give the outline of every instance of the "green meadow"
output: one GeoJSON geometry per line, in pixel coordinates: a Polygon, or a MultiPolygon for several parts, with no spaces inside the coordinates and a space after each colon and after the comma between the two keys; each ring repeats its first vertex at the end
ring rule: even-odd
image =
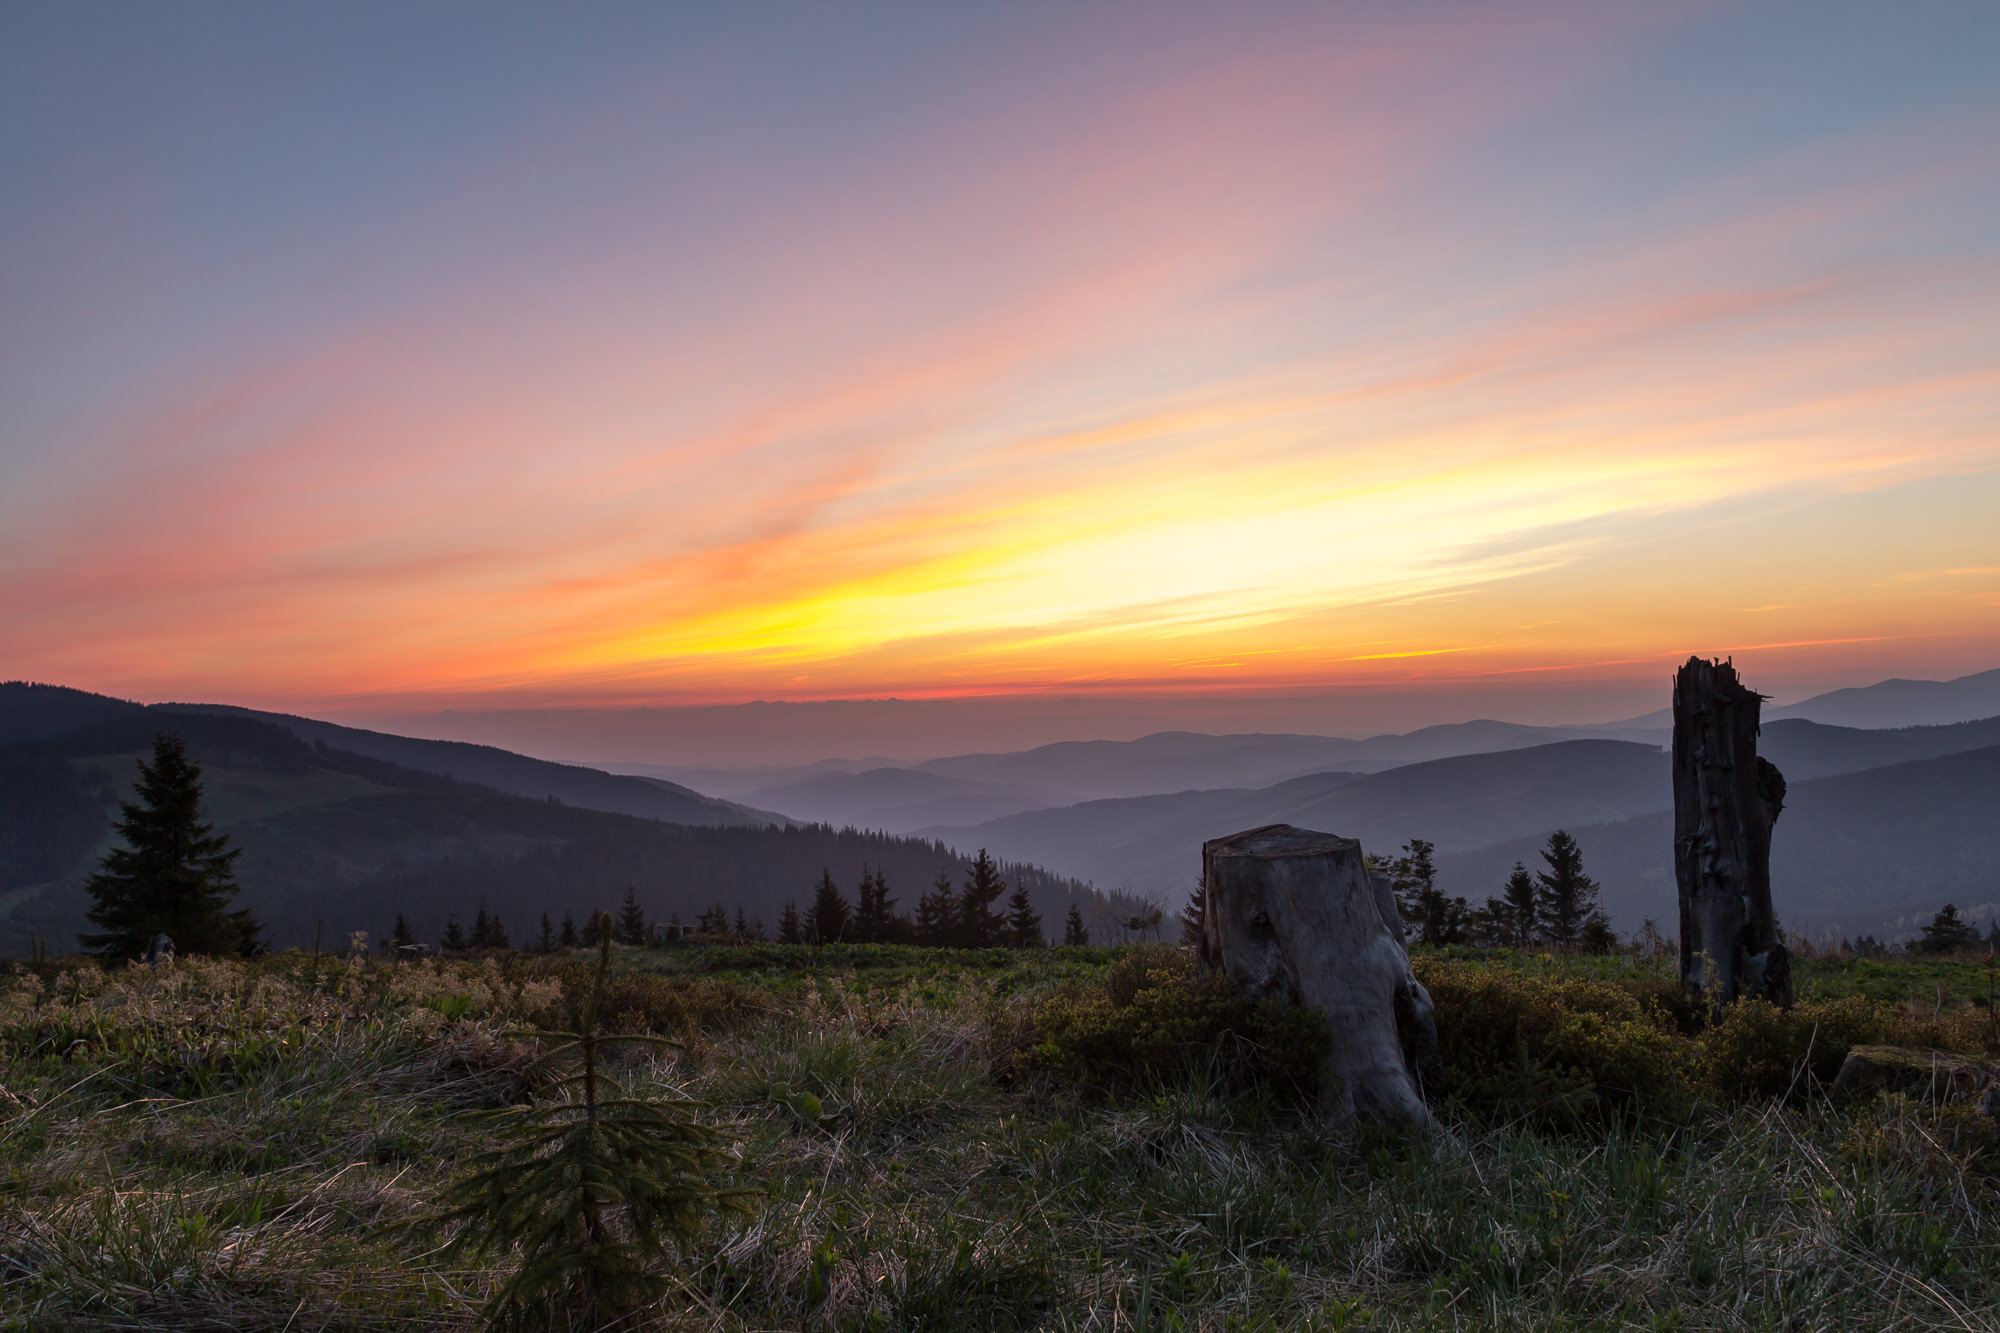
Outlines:
{"type": "MultiPolygon", "coordinates": [[[[885,946],[699,946],[617,950],[601,1013],[607,1026],[673,1040],[613,1057],[608,1075],[625,1094],[680,1102],[729,1147],[727,1182],[761,1189],[747,1216],[719,1218],[671,1259],[669,1296],[620,1320],[624,1329],[1016,1329],[1184,1330],[2000,1328],[2000,1127],[1968,1101],[1933,1100],[1914,1090],[1835,1098],[1830,1083],[1853,1044],[1922,1045],[1990,1062],[2000,1050],[1984,960],[1802,959],[1792,1011],[1746,1006],[1716,1022],[1677,991],[1670,959],[1449,952],[1414,959],[1436,1000],[1445,1064],[1437,1135],[1329,1129],[1313,1108],[1311,1027],[1297,1014],[1244,1005],[1169,948],[950,951],[885,946]]],[[[428,1209],[494,1133],[482,1112],[543,1095],[519,1025],[557,1021],[589,980],[586,959],[519,954],[371,965],[295,952],[252,962],[188,959],[157,973],[68,959],[11,965],[0,986],[0,1326],[16,1329],[474,1329],[511,1259],[445,1257],[440,1237],[390,1227],[428,1209]]]]}

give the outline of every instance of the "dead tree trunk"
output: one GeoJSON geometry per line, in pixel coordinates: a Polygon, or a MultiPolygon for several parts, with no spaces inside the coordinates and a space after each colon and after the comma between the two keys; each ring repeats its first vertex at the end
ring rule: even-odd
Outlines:
{"type": "Polygon", "coordinates": [[[1731,664],[1691,658],[1676,674],[1673,698],[1673,755],[1676,875],[1680,912],[1681,978],[1686,985],[1709,994],[1718,1005],[1753,996],[1788,1006],[1792,998],[1789,963],[1772,906],[1769,871],[1771,829],[1783,807],[1785,784],[1779,769],[1756,754],[1762,696],[1742,685],[1731,664]]]}
{"type": "Polygon", "coordinates": [[[1412,975],[1394,902],[1387,886],[1370,878],[1359,842],[1278,823],[1206,842],[1203,851],[1205,894],[1200,955],[1204,965],[1220,969],[1254,998],[1281,998],[1322,1009],[1333,1043],[1322,1099],[1334,1121],[1389,1120],[1432,1125],[1421,1090],[1426,1079],[1434,1083],[1439,1059],[1430,997],[1412,975]]]}

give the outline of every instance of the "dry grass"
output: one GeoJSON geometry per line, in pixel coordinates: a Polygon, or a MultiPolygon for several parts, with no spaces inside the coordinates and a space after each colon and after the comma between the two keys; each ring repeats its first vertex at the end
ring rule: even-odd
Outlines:
{"type": "MultiPolygon", "coordinates": [[[[991,1080],[988,1034],[1001,1016],[1104,964],[1101,955],[953,960],[908,954],[770,967],[768,948],[732,972],[729,957],[631,954],[627,963],[708,972],[708,987],[640,995],[630,1010],[689,1042],[678,1055],[631,1058],[618,1071],[631,1089],[696,1096],[735,1140],[768,1201],[751,1224],[713,1234],[711,1252],[637,1328],[1067,1329],[1770,1328],[2000,1329],[2000,1143],[1973,1114],[1890,1099],[1843,1109],[1813,1090],[1788,1102],[1707,1100],[1669,1123],[1643,1117],[1567,1130],[1453,1113],[1445,1140],[1331,1136],[1306,1115],[1233,1097],[1195,1076],[1111,1099],[1047,1079],[1003,1089],[991,1080]]],[[[495,1272],[449,1270],[374,1230],[427,1201],[478,1144],[459,1111],[528,1095],[506,1024],[560,1006],[557,981],[526,962],[359,969],[292,956],[259,964],[184,964],[173,973],[16,975],[0,992],[0,1267],[0,1323],[9,1328],[470,1329],[495,1272]]]]}

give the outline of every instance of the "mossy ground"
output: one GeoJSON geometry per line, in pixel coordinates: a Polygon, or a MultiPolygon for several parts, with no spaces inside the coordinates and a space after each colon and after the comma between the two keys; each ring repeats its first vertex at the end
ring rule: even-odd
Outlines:
{"type": "MultiPolygon", "coordinates": [[[[699,1099],[767,1196],[750,1224],[717,1229],[666,1302],[625,1327],[712,1329],[2000,1328],[2000,1148],[1989,1125],[1965,1109],[1886,1099],[1835,1107],[1811,1075],[1821,1034],[1763,1024],[1720,1039],[1662,1033],[1673,1020],[1568,1015],[1525,1081],[1639,1058],[1616,1041],[1620,1021],[1685,1071],[1684,1095],[1667,1108],[1607,1095],[1590,1116],[1515,1113],[1504,1098],[1447,1104],[1448,1134],[1431,1143],[1392,1133],[1330,1134],[1305,1110],[1233,1091],[1194,1055],[1147,1083],[1086,1087],[1049,1072],[996,1080],[994,1033],[1063,988],[1096,984],[1119,951],[980,952],[759,946],[620,951],[624,1021],[678,1037],[681,1051],[621,1063],[617,1076],[635,1091],[699,1099]],[[1783,1096],[1724,1091],[1718,1050],[1773,1061],[1805,1042],[1783,1096]]],[[[460,1112],[524,1096],[521,1051],[500,1034],[509,1023],[560,1010],[569,965],[517,958],[365,968],[291,955],[254,964],[188,962],[160,976],[46,968],[0,988],[0,1323],[12,1328],[471,1329],[496,1272],[450,1267],[376,1228],[425,1204],[479,1143],[460,1112]]],[[[1903,994],[1881,992],[1896,963],[1871,963],[1865,986],[1809,965],[1801,988],[1829,1004],[1859,993],[1876,1024],[1916,1024],[1959,1044],[1985,1040],[1970,982],[1940,1002],[1928,964],[1912,969],[1903,994]]],[[[1428,959],[1423,965],[1623,987],[1643,1008],[1661,965],[1644,959],[1428,959]]],[[[1474,1023],[1441,1002],[1441,1023],[1474,1023]]]]}

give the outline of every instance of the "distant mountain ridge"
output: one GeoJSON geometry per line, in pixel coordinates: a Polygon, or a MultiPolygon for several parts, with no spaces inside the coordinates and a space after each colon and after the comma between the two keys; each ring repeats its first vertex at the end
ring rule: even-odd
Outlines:
{"type": "MultiPolygon", "coordinates": [[[[1772,840],[1773,897],[1782,922],[1807,934],[1910,936],[1947,901],[1982,925],[2000,914],[2000,786],[2000,745],[1792,783],[1772,840]]],[[[1604,905],[1621,929],[1630,930],[1651,916],[1669,936],[1678,929],[1670,809],[1631,819],[1570,829],[1584,849],[1586,869],[1603,884],[1604,905]]],[[[1477,902],[1496,892],[1515,860],[1539,868],[1540,836],[1524,836],[1483,848],[1450,852],[1439,856],[1440,887],[1477,902]]]]}
{"type": "MultiPolygon", "coordinates": [[[[774,927],[783,901],[805,901],[823,871],[851,893],[864,867],[884,873],[906,912],[940,872],[962,883],[969,858],[937,843],[883,835],[712,817],[719,802],[626,778],[705,819],[683,823],[603,811],[544,794],[518,795],[334,746],[246,710],[143,707],[82,694],[0,686],[0,734],[29,735],[0,746],[0,953],[25,951],[31,931],[60,951],[73,946],[87,903],[81,883],[111,837],[112,821],[157,730],[178,731],[204,773],[204,812],[241,850],[242,899],[280,947],[341,939],[354,929],[384,934],[400,911],[424,937],[435,939],[448,912],[465,921],[482,904],[501,916],[517,941],[531,933],[541,915],[613,907],[631,885],[651,915],[687,919],[716,900],[774,927]]],[[[1108,908],[1089,888],[1031,867],[1006,864],[1008,882],[1023,884],[1053,930],[1073,903],[1100,921],[1108,908]]],[[[566,777],[566,767],[524,760],[536,777],[566,777]]],[[[421,752],[463,761],[465,746],[421,752]]]]}
{"type": "Polygon", "coordinates": [[[60,735],[93,723],[192,714],[240,717],[277,725],[302,740],[534,799],[553,799],[590,809],[690,824],[787,824],[789,817],[712,798],[677,784],[612,774],[588,768],[545,761],[488,746],[410,738],[229,705],[171,703],[143,705],[64,687],[8,682],[0,685],[0,745],[60,735]]]}
{"type": "Polygon", "coordinates": [[[591,768],[540,760],[493,747],[462,742],[426,740],[342,726],[288,714],[271,713],[225,705],[164,704],[156,707],[173,712],[201,712],[252,718],[282,727],[303,740],[535,799],[553,799],[590,809],[686,824],[785,824],[793,822],[785,815],[720,800],[664,780],[615,775],[591,768]]]}
{"type": "Polygon", "coordinates": [[[1766,710],[1767,719],[1799,718],[1831,725],[1865,729],[1883,729],[1954,724],[2000,715],[2000,667],[1947,681],[1930,681],[1893,678],[1868,686],[1843,689],[1821,694],[1795,704],[1766,710]]]}

